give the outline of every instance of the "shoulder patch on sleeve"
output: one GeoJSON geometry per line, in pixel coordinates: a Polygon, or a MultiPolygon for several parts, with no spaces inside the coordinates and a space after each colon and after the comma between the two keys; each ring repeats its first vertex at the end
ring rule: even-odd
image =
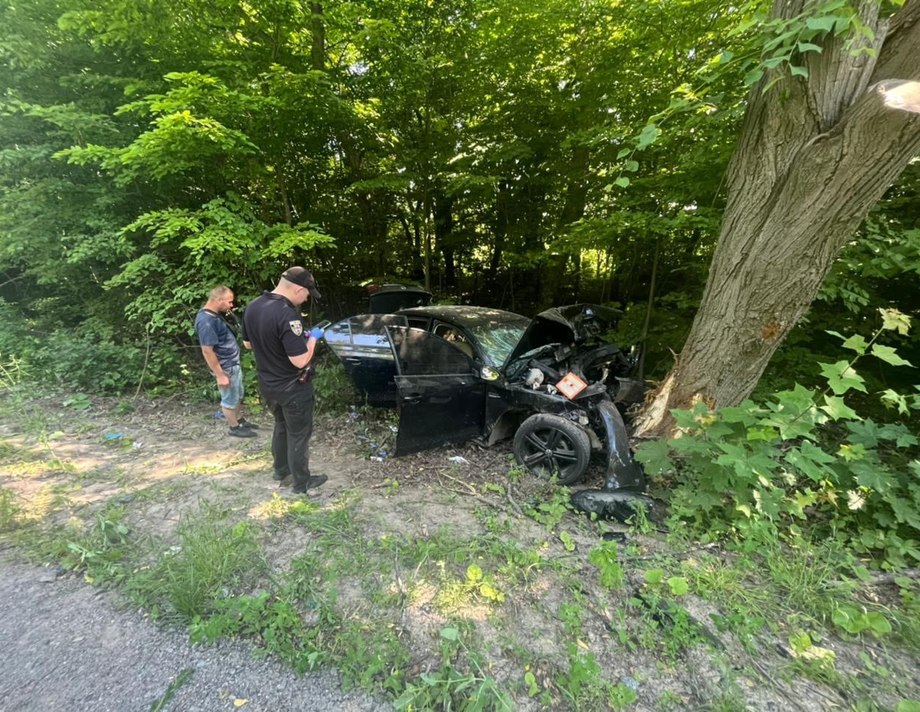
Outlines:
{"type": "Polygon", "coordinates": [[[300,336],[303,334],[303,323],[299,320],[290,320],[289,324],[292,331],[295,335],[300,336]]]}

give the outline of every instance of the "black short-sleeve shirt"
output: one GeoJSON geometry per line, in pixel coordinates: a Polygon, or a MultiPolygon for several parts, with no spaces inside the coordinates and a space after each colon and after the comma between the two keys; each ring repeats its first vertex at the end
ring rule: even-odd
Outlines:
{"type": "Polygon", "coordinates": [[[255,357],[262,395],[280,394],[302,388],[312,388],[312,383],[302,384],[297,381],[301,371],[291,363],[288,357],[301,355],[307,352],[306,330],[297,310],[287,298],[270,292],[266,292],[247,306],[243,319],[245,340],[250,341],[255,357]]]}

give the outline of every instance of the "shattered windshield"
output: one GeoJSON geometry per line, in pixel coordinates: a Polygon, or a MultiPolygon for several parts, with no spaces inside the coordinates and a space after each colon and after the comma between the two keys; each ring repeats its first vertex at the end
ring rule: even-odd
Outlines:
{"type": "Polygon", "coordinates": [[[529,323],[528,319],[521,316],[520,320],[510,321],[493,321],[486,323],[475,324],[468,327],[470,332],[479,343],[487,358],[493,366],[500,367],[505,361],[521,338],[529,323]]]}

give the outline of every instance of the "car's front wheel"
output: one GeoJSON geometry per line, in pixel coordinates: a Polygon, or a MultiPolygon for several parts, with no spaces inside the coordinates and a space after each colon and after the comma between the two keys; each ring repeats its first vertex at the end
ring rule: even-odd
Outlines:
{"type": "Polygon", "coordinates": [[[548,478],[555,475],[560,484],[568,485],[576,482],[582,478],[590,462],[591,448],[589,436],[584,430],[571,421],[557,415],[543,413],[533,415],[526,419],[517,430],[513,442],[513,450],[518,461],[531,472],[539,476],[548,478]]]}

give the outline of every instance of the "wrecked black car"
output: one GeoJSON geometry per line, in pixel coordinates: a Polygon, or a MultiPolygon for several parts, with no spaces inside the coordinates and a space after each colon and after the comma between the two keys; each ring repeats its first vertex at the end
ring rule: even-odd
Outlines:
{"type": "Polygon", "coordinates": [[[397,404],[399,422],[395,452],[397,456],[477,437],[489,444],[513,435],[513,450],[519,462],[536,475],[557,477],[560,484],[573,484],[583,477],[594,454],[604,454],[608,463],[605,492],[641,492],[645,486],[643,473],[630,454],[624,422],[618,406],[640,400],[643,384],[631,378],[637,359],[603,338],[616,325],[617,311],[588,303],[545,310],[532,320],[508,311],[472,306],[427,306],[403,309],[391,314],[373,314],[354,316],[327,327],[324,339],[370,404],[397,404]]]}

